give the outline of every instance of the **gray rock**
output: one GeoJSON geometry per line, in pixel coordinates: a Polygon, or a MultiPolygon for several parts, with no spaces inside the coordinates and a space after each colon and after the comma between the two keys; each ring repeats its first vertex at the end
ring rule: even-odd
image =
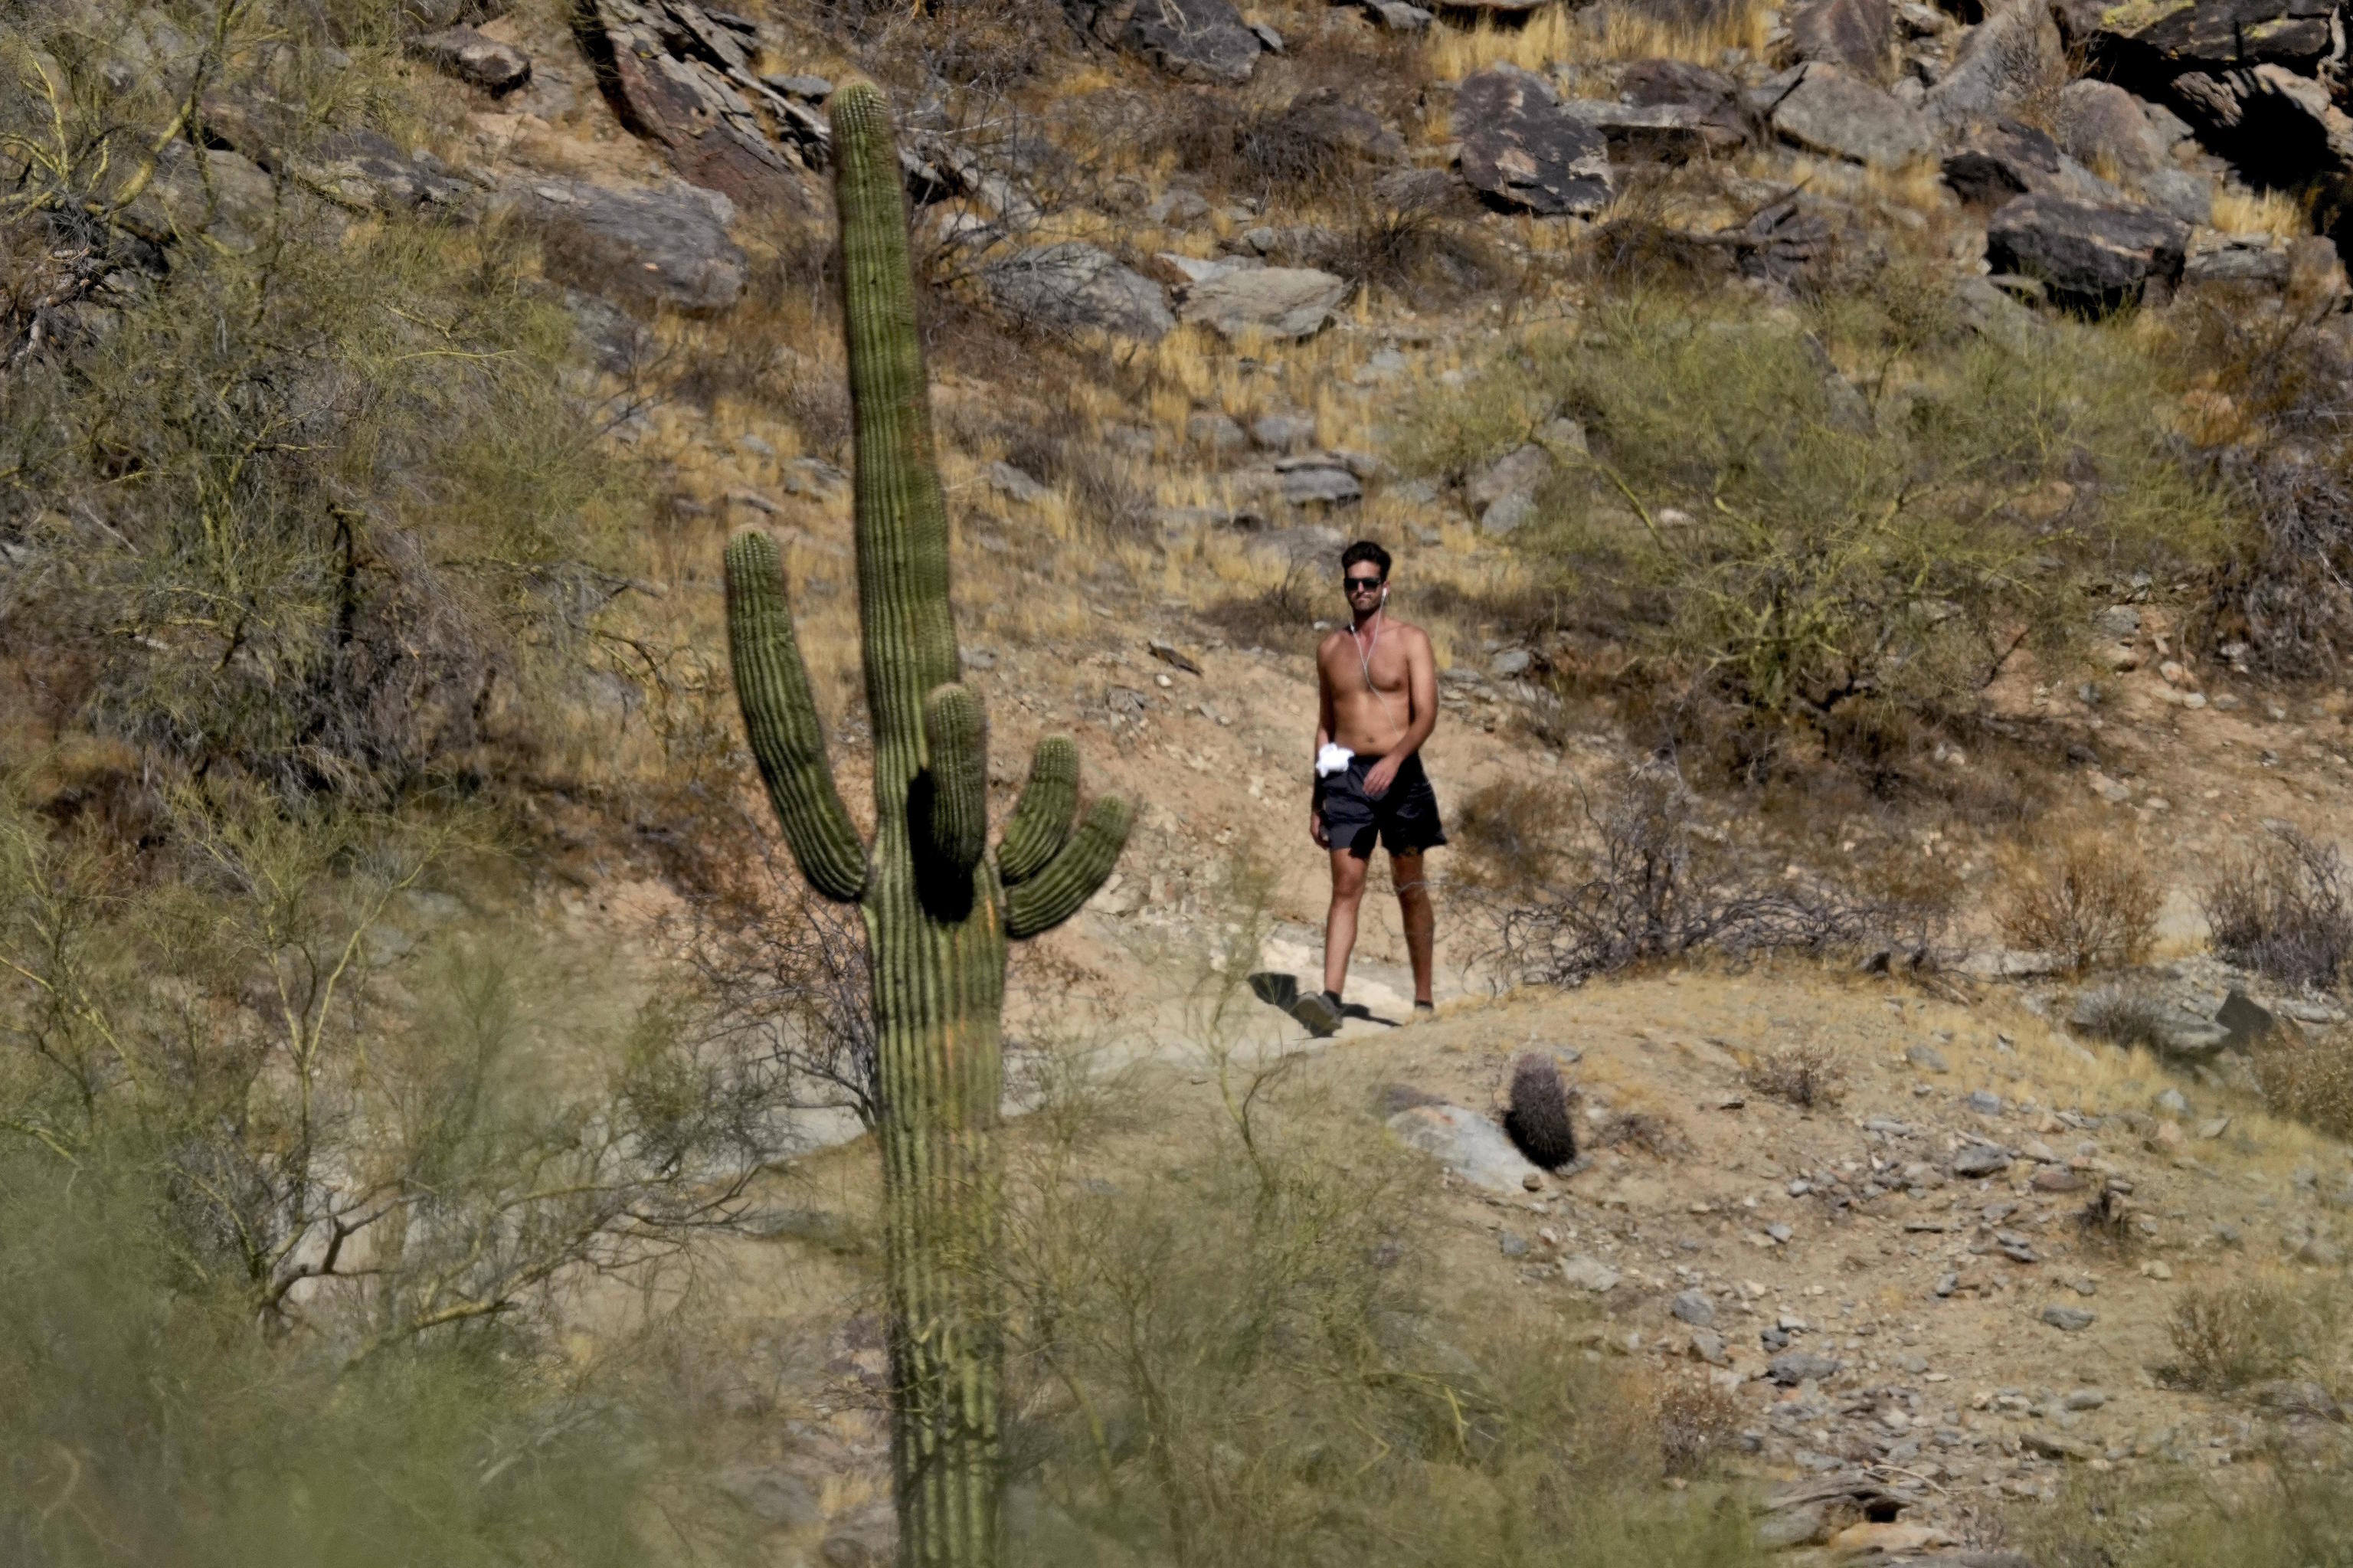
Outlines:
{"type": "Polygon", "coordinates": [[[2109,1402],[2110,1397],[2105,1391],[2094,1388],[2074,1390],[2066,1394],[2063,1402],[2063,1407],[2070,1412],[2086,1412],[2105,1407],[2109,1402]]]}
{"type": "Polygon", "coordinates": [[[2041,1321],[2066,1332],[2076,1332],[2090,1327],[2096,1318],[2096,1314],[2088,1309],[2056,1304],[2045,1307],[2040,1315],[2041,1321]]]}
{"type": "Polygon", "coordinates": [[[1386,31],[1410,36],[1425,33],[1435,20],[1432,13],[1406,0],[1366,0],[1365,8],[1377,26],[1386,31]]]}
{"type": "Polygon", "coordinates": [[[237,152],[217,148],[197,152],[175,141],[158,157],[158,176],[132,215],[153,223],[160,212],[163,221],[155,225],[191,238],[200,235],[224,249],[241,254],[254,250],[272,228],[279,211],[277,182],[258,163],[237,152]]]}
{"type": "Polygon", "coordinates": [[[2029,1452],[2044,1458],[2087,1462],[2099,1457],[2100,1451],[2097,1446],[2086,1440],[2047,1432],[2030,1432],[2020,1436],[2021,1446],[2029,1452]]]}
{"type": "Polygon", "coordinates": [[[1284,500],[1293,505],[1345,505],[1360,502],[1364,493],[1360,481],[1344,467],[1317,465],[1294,468],[1279,473],[1279,488],[1284,500]]]}
{"type": "Polygon", "coordinates": [[[1388,1126],[1404,1143],[1440,1160],[1450,1171],[1473,1185],[1493,1192],[1519,1195],[1525,1176],[1543,1174],[1514,1148],[1502,1129],[1487,1118],[1463,1107],[1444,1103],[1409,1107],[1388,1118],[1388,1126]]]}
{"type": "Polygon", "coordinates": [[[1999,208],[1989,225],[1988,259],[1995,271],[2015,273],[2041,281],[2055,302],[2077,310],[2104,312],[2152,296],[2161,301],[2182,277],[2189,230],[2180,221],[2149,207],[2094,205],[2036,193],[2020,197],[1999,208]]]}
{"type": "Polygon", "coordinates": [[[1329,87],[1307,90],[1296,96],[1280,119],[1284,130],[1305,134],[1324,148],[1344,151],[1370,164],[1395,164],[1404,161],[1408,153],[1402,137],[1372,111],[1342,98],[1336,90],[1329,87]]]}
{"type": "Polygon", "coordinates": [[[2136,183],[2149,204],[2194,228],[2203,226],[2211,221],[2215,188],[2212,181],[2189,170],[2168,164],[2140,176],[2136,183]]]}
{"type": "Polygon", "coordinates": [[[722,1488],[764,1521],[780,1528],[805,1529],[821,1522],[825,1516],[818,1489],[806,1478],[779,1465],[739,1467],[722,1473],[718,1479],[722,1488]]]}
{"type": "Polygon", "coordinates": [[[1694,1330],[1689,1337],[1690,1354],[1712,1365],[1722,1366],[1729,1364],[1723,1337],[1711,1329],[1699,1328],[1694,1330]]]}
{"type": "Polygon", "coordinates": [[[1176,322],[1166,307],[1160,287],[1099,248],[1082,241],[1068,241],[1032,249],[985,269],[982,281],[1000,307],[1039,324],[1063,330],[1094,329],[1141,341],[1155,341],[1173,329],[1176,322]]]}
{"type": "Polygon", "coordinates": [[[1479,520],[1482,530],[1491,535],[1499,537],[1509,535],[1535,519],[1538,513],[1537,503],[1533,496],[1520,492],[1499,498],[1480,512],[1479,520]]]}
{"type": "Polygon", "coordinates": [[[1248,80],[1266,46],[1265,41],[1245,23],[1229,0],[1065,0],[1065,6],[1094,35],[1140,56],[1166,72],[1186,79],[1229,84],[1248,80]]]}
{"type": "Polygon", "coordinates": [[[1795,58],[1834,65],[1876,85],[1888,86],[1893,77],[1896,59],[1894,12],[1888,0],[1805,0],[1788,15],[1789,48],[1795,58]]]}
{"type": "Polygon", "coordinates": [[[1894,166],[1930,152],[1936,141],[1927,118],[1866,81],[1828,64],[1809,64],[1798,83],[1773,109],[1770,122],[1778,135],[1806,149],[1872,165],[1894,166]]]}
{"type": "Polygon", "coordinates": [[[999,461],[991,463],[984,474],[990,488],[1019,504],[1034,504],[1046,499],[1052,493],[1050,489],[1011,463],[999,461]]]}
{"type": "Polygon", "coordinates": [[[1608,204],[1614,192],[1604,140],[1599,132],[1563,108],[1552,87],[1544,79],[1510,66],[1497,66],[1472,74],[1460,83],[1451,122],[1461,143],[1461,169],[1466,182],[1493,204],[1546,216],[1590,215],[1608,204]]]}
{"type": "Polygon", "coordinates": [[[761,76],[760,79],[773,90],[788,97],[810,102],[821,102],[831,96],[836,85],[828,79],[812,74],[772,74],[761,76]]]}
{"type": "Polygon", "coordinates": [[[1145,216],[1153,223],[1166,226],[1185,226],[1207,217],[1210,209],[1208,201],[1199,193],[1184,188],[1166,192],[1153,200],[1145,209],[1145,216]]]}
{"type": "Polygon", "coordinates": [[[1533,656],[1526,649],[1508,649],[1497,654],[1489,666],[1490,674],[1499,680],[1515,679],[1526,673],[1533,663],[1533,656]]]}
{"type": "Polygon", "coordinates": [[[2225,1049],[2245,1050],[2277,1029],[2277,1020],[2272,1012],[2252,1001],[2243,991],[2234,987],[2229,991],[2213,1022],[2226,1031],[2225,1049]]]}
{"type": "Polygon", "coordinates": [[[1199,410],[1187,417],[1186,432],[1187,440],[1220,455],[1245,450],[1250,445],[1250,436],[1232,418],[1219,410],[1199,410]]]}
{"type": "Polygon", "coordinates": [[[2044,193],[2084,202],[2113,204],[2126,201],[2125,194],[2068,157],[2047,133],[2011,121],[1976,128],[1943,157],[1942,171],[1945,182],[1963,202],[1990,212],[2023,194],[2044,193]]]}
{"type": "Polygon", "coordinates": [[[1943,125],[1956,127],[2012,115],[2026,100],[2066,77],[2064,45],[2044,0],[2004,0],[1988,7],[1985,20],[1968,31],[1954,53],[1952,65],[1927,94],[1926,112],[1943,125]]]}
{"type": "Polygon", "coordinates": [[[1649,162],[1677,164],[1736,149],[1746,143],[1745,135],[1727,132],[1701,109],[1676,103],[1644,105],[1614,101],[1576,100],[1563,101],[1562,111],[1599,133],[1613,164],[1649,162]]]}
{"type": "Polygon", "coordinates": [[[1949,1168],[1955,1176],[1966,1179],[1978,1179],[1999,1174],[2007,1170],[2012,1160],[2010,1151],[1999,1146],[1980,1143],[1967,1144],[1953,1156],[1949,1168]]]}
{"type": "Polygon", "coordinates": [[[573,180],[533,179],[512,190],[512,199],[551,236],[545,251],[552,274],[588,291],[670,307],[690,314],[712,314],[729,309],[740,299],[746,282],[746,256],[726,232],[734,210],[724,196],[680,182],[655,187],[617,188],[573,180]]]}
{"type": "Polygon", "coordinates": [[[1620,1275],[1606,1264],[1585,1254],[1577,1254],[1562,1259],[1559,1266],[1563,1279],[1569,1285],[1598,1294],[1607,1293],[1620,1282],[1620,1275]]]}
{"type": "Polygon", "coordinates": [[[2153,1103],[2158,1110],[2178,1117],[2186,1117],[2190,1112],[2190,1107],[2185,1097],[2177,1089],[2168,1087],[2156,1096],[2153,1103]]]}
{"type": "Polygon", "coordinates": [[[1316,433],[1316,421],[1313,416],[1271,414],[1261,417],[1250,425],[1250,437],[1261,447],[1280,451],[1291,451],[1313,442],[1316,433]]]}
{"type": "Polygon", "coordinates": [[[2159,68],[2174,71],[2215,71],[2268,62],[2308,71],[2330,52],[2334,8],[2323,0],[2195,0],[2168,5],[2125,5],[2094,8],[2095,22],[2090,40],[2094,48],[2122,48],[2141,57],[2155,56],[2159,68]]]}
{"type": "Polygon", "coordinates": [[[2122,176],[2137,180],[2167,164],[2167,145],[2150,124],[2137,96],[2112,82],[2087,78],[2067,83],[2059,93],[2057,141],[2066,153],[2085,165],[2110,167],[2122,176]]]}
{"type": "Polygon", "coordinates": [[[2307,1380],[2285,1379],[2255,1383],[2248,1388],[2247,1394],[2258,1407],[2290,1415],[2299,1415],[2336,1422],[2345,1422],[2348,1414],[2322,1384],[2307,1380]]]}
{"type": "Polygon", "coordinates": [[[452,78],[500,96],[528,82],[533,69],[528,57],[512,46],[494,41],[470,27],[459,26],[420,35],[409,40],[406,48],[413,56],[452,78]]]}
{"type": "Polygon", "coordinates": [[[1776,1383],[1784,1386],[1793,1386],[1808,1381],[1821,1382],[1835,1375],[1844,1364],[1840,1360],[1819,1352],[1790,1351],[1774,1356],[1767,1361],[1767,1375],[1776,1383]]]}
{"type": "Polygon", "coordinates": [[[1505,1232],[1499,1234],[1499,1247],[1504,1256],[1516,1259],[1527,1256],[1530,1252],[1530,1245],[1525,1237],[1511,1232],[1505,1232]]]}
{"type": "Polygon", "coordinates": [[[1947,1061],[1940,1050],[1932,1044],[1919,1044],[1907,1048],[1905,1054],[1906,1060],[1912,1065],[1928,1073],[1941,1075],[1949,1072],[1947,1061]]]}
{"type": "Polygon", "coordinates": [[[1545,446],[1532,442],[1521,445],[1476,471],[1466,482],[1465,497],[1474,512],[1482,512],[1501,499],[1513,495],[1534,495],[1552,475],[1556,467],[1554,458],[1545,446]]]}
{"type": "Polygon", "coordinates": [[[1619,79],[1620,95],[1627,104],[1641,107],[1672,108],[1686,111],[1694,122],[1704,128],[1711,144],[1729,150],[1750,139],[1757,127],[1743,102],[1739,85],[1721,73],[1682,60],[1658,58],[1636,61],[1621,69],[1619,79]]]}
{"type": "Polygon", "coordinates": [[[1351,290],[1345,280],[1312,269],[1267,267],[1220,273],[1188,287],[1181,309],[1182,320],[1205,323],[1226,337],[1238,338],[1256,334],[1292,339],[1310,337],[1328,324],[1351,290]]]}
{"type": "Polygon", "coordinates": [[[1713,1301],[1703,1290],[1686,1289],[1676,1294],[1670,1302],[1670,1313],[1679,1320],[1697,1328],[1704,1329],[1712,1326],[1715,1318],[1715,1308],[1713,1301]]]}
{"type": "Polygon", "coordinates": [[[1986,1090],[1971,1091],[1965,1098],[1965,1103],[1969,1109],[1980,1115],[2000,1116],[2003,1109],[2003,1101],[1998,1094],[1986,1090]]]}

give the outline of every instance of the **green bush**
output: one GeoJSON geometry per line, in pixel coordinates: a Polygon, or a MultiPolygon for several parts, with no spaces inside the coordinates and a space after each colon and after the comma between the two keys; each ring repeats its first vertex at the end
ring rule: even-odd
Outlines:
{"type": "Polygon", "coordinates": [[[1603,305],[1580,329],[1533,335],[1461,393],[1434,393],[1419,415],[1410,461],[1424,471],[1460,478],[1566,414],[1585,426],[1590,456],[1570,459],[1545,495],[1541,520],[1523,532],[1530,556],[1556,570],[1570,624],[1628,642],[1647,657],[1647,676],[1675,675],[1761,719],[1825,721],[1843,705],[1876,702],[1936,719],[1964,712],[2022,642],[2047,655],[2064,648],[2090,583],[2138,569],[2199,566],[2219,550],[2234,524],[2221,494],[2188,468],[2147,409],[2158,362],[2126,326],[2068,327],[2009,348],[1961,334],[1928,304],[1865,301],[1736,317],[1698,302],[1637,297],[1603,305]]]}

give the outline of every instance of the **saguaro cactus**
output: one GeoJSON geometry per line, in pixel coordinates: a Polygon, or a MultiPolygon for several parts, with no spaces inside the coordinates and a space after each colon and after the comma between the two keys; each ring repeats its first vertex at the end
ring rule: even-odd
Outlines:
{"type": "Polygon", "coordinates": [[[994,857],[987,853],[986,728],[978,696],[962,683],[948,594],[948,527],[933,446],[927,385],[915,321],[905,203],[888,109],[876,88],[856,83],[834,95],[831,119],[855,450],[855,531],[864,673],[874,733],[875,842],[862,844],[832,781],[772,541],[748,532],[731,541],[726,562],[730,652],[747,736],[789,847],[809,885],[828,898],[860,903],[870,938],[880,1062],[880,1139],[884,1162],[895,1484],[902,1564],[915,1568],[993,1566],[999,1554],[1001,1307],[993,1272],[999,1244],[1000,1012],[1008,938],[1032,938],[1070,918],[1107,876],[1127,835],[1129,809],[1115,797],[1098,800],[1074,833],[1079,756],[1067,736],[1045,738],[994,857]]]}

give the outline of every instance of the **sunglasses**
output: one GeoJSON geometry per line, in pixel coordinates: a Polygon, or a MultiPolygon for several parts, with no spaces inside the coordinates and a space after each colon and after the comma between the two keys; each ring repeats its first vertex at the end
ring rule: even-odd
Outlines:
{"type": "Polygon", "coordinates": [[[1345,591],[1351,594],[1377,589],[1384,586],[1384,579],[1379,577],[1344,577],[1345,591]]]}

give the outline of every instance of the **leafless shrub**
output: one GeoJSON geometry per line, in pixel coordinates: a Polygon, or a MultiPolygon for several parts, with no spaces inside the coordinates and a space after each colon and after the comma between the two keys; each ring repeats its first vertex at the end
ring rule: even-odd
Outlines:
{"type": "Polygon", "coordinates": [[[866,932],[858,910],[811,895],[788,857],[766,834],[747,835],[748,864],[737,878],[694,904],[674,934],[682,956],[701,983],[696,1011],[704,1031],[744,1057],[768,1063],[782,1082],[785,1102],[795,1108],[848,1110],[866,1128],[875,1125],[878,1110],[877,1048],[866,932]]]}
{"type": "Polygon", "coordinates": [[[2273,826],[2268,845],[2231,860],[2200,898],[2215,952],[2229,960],[2289,984],[2332,988],[2353,974],[2353,892],[2341,854],[2333,845],[2317,842],[2290,826],[2273,826]]]}
{"type": "Polygon", "coordinates": [[[1495,957],[1506,970],[1534,982],[1570,985],[1639,963],[1707,950],[1735,956],[1788,950],[1818,951],[1859,941],[1888,914],[1831,887],[1802,878],[1772,879],[1741,866],[1694,832],[1692,796],[1672,764],[1655,761],[1632,770],[1614,797],[1600,806],[1584,801],[1584,843],[1572,846],[1563,863],[1574,868],[1532,890],[1479,897],[1492,924],[1495,957]]]}
{"type": "Polygon", "coordinates": [[[2154,934],[2161,895],[2154,878],[2132,843],[2108,830],[2085,826],[2063,832],[2045,842],[2018,851],[2005,869],[2005,886],[1995,913],[2002,935],[2018,947],[2052,955],[2078,975],[2099,966],[2136,963],[2146,952],[2154,934]]]}
{"type": "Polygon", "coordinates": [[[1746,1066],[1744,1079],[1751,1089],[1804,1109],[1835,1106],[1843,1097],[1845,1073],[1836,1053],[1822,1044],[1809,1043],[1757,1054],[1746,1066]]]}
{"type": "Polygon", "coordinates": [[[1240,646],[1276,649],[1296,646],[1312,631],[1327,578],[1303,563],[1294,563],[1279,581],[1256,593],[1219,600],[1201,611],[1201,618],[1240,646]]]}
{"type": "Polygon", "coordinates": [[[2074,1021],[2086,1033],[2122,1046],[2153,1050],[2160,1048],[2164,1038],[2165,1005],[2159,999],[2145,991],[2126,987],[2109,987],[2084,997],[2074,1012],[2074,1021]]]}
{"type": "Polygon", "coordinates": [[[1662,1115],[1642,1111],[1611,1111],[1594,1123],[1591,1142],[1596,1147],[1607,1149],[1631,1149],[1662,1160],[1672,1160],[1688,1151],[1689,1145],[1672,1121],[1662,1115]]]}
{"type": "Polygon", "coordinates": [[[2192,1287],[2181,1292],[2166,1329],[2178,1361],[2158,1369],[2161,1380],[2179,1385],[2211,1392],[2224,1392],[2289,1372],[2308,1349],[2309,1319],[2304,1306],[2281,1287],[2263,1279],[2243,1279],[2210,1287],[2192,1287]]]}
{"type": "Polygon", "coordinates": [[[1743,1423],[1739,1402],[1713,1383],[1688,1377],[1669,1377],[1660,1382],[1652,1401],[1662,1465],[1667,1475],[1684,1478],[1702,1473],[1712,1459],[1728,1446],[1743,1423]]]}
{"type": "Polygon", "coordinates": [[[2114,1187],[2103,1186],[2075,1215],[2076,1231],[2085,1245],[2114,1255],[2127,1255],[2138,1249],[2141,1235],[2130,1201],[2114,1187]]]}
{"type": "Polygon", "coordinates": [[[2268,1107],[2276,1115],[2297,1120],[2334,1138],[2353,1137],[2353,1036],[2342,1028],[2310,1033],[2284,1023],[2255,1042],[2250,1052],[2253,1068],[2268,1107]]]}

